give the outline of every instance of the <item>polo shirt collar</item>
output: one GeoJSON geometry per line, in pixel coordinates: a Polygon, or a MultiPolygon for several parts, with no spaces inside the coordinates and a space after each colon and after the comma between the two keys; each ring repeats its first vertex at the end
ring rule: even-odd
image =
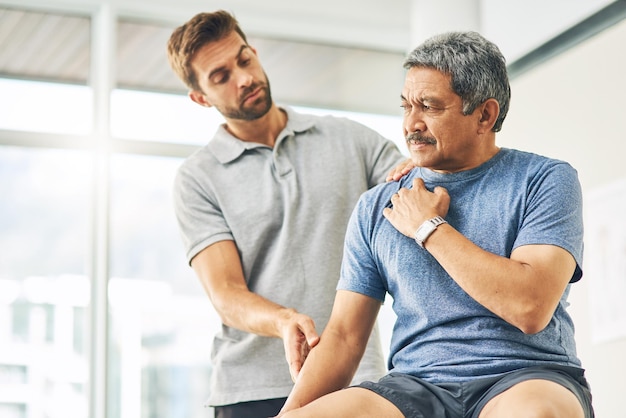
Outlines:
{"type": "MultiPolygon", "coordinates": [[[[207,147],[222,164],[228,163],[236,159],[248,150],[266,146],[262,144],[252,142],[242,141],[230,134],[226,129],[224,124],[221,124],[212,140],[208,143],[207,147]]],[[[315,125],[315,119],[310,115],[305,115],[296,112],[288,106],[280,106],[287,114],[287,124],[278,136],[276,140],[276,147],[286,137],[291,135],[309,130],[315,125]]]]}

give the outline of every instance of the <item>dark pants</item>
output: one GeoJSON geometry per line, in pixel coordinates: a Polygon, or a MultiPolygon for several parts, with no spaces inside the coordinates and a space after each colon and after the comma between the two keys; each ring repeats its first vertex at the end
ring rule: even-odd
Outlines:
{"type": "Polygon", "coordinates": [[[276,416],[286,401],[286,398],[278,398],[258,401],[246,402],[223,406],[219,406],[215,407],[215,418],[259,418],[272,417],[276,416]]]}

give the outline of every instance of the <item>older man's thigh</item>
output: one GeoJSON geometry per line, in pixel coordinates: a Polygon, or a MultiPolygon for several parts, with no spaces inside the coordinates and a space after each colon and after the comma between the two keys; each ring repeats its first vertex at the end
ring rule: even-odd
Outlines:
{"type": "Polygon", "coordinates": [[[379,395],[367,389],[355,387],[352,387],[328,394],[299,409],[291,411],[284,418],[325,418],[348,417],[371,418],[404,418],[404,416],[391,402],[379,395]]]}
{"type": "Polygon", "coordinates": [[[493,398],[488,402],[480,413],[479,418],[510,418],[533,417],[558,418],[584,418],[584,411],[577,397],[568,389],[552,381],[535,379],[521,382],[493,398]]]}

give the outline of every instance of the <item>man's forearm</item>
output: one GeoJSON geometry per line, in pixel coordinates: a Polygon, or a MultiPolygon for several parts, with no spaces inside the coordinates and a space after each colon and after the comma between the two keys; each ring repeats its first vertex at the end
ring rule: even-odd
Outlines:
{"type": "Polygon", "coordinates": [[[286,412],[303,406],[324,395],[344,388],[350,383],[357,369],[364,350],[352,348],[340,337],[325,331],[319,344],[310,353],[283,408],[281,412],[286,412]]]}

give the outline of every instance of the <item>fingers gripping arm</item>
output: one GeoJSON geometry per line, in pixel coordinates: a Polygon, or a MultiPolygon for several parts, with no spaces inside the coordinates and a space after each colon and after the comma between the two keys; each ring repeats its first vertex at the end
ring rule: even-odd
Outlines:
{"type": "Polygon", "coordinates": [[[285,412],[303,406],[324,395],[343,388],[349,384],[355,373],[362,357],[381,305],[380,301],[371,298],[354,292],[339,290],[337,294],[329,322],[322,335],[320,342],[311,352],[299,375],[295,385],[282,411],[285,412]]]}

